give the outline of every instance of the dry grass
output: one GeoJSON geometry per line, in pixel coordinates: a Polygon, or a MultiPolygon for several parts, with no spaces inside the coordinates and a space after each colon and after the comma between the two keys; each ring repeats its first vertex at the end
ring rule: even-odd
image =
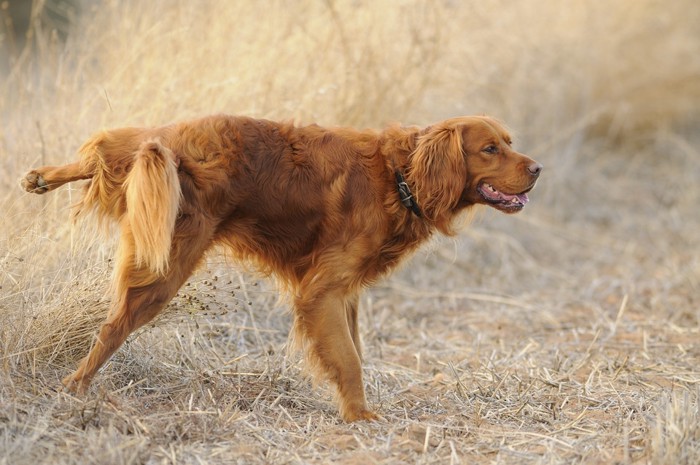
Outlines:
{"type": "Polygon", "coordinates": [[[73,463],[548,463],[619,463],[692,464],[700,462],[700,255],[700,187],[700,4],[693,0],[659,3],[651,0],[598,2],[541,0],[453,2],[107,1],[90,3],[64,44],[35,23],[31,53],[2,58],[8,65],[0,93],[0,205],[4,219],[0,239],[0,464],[73,463]],[[153,125],[220,111],[333,125],[380,126],[393,121],[420,125],[457,114],[488,113],[506,120],[517,133],[516,146],[544,163],[547,169],[525,212],[515,217],[484,211],[457,241],[439,241],[363,298],[362,320],[368,399],[387,421],[349,425],[339,422],[328,388],[312,389],[297,360],[284,355],[290,319],[271,282],[248,275],[217,255],[190,281],[157,323],[136,333],[102,371],[87,399],[76,399],[56,388],[86,350],[104,310],[112,243],[68,222],[69,205],[78,193],[68,188],[42,198],[21,193],[16,179],[32,165],[67,162],[84,139],[102,126],[153,125]]]}

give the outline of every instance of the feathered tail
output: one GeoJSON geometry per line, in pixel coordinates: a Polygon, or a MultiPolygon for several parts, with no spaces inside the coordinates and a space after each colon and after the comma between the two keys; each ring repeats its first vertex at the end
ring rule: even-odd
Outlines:
{"type": "Polygon", "coordinates": [[[173,234],[180,204],[181,190],[177,172],[177,160],[172,151],[165,147],[157,140],[151,140],[143,143],[135,155],[133,166],[123,183],[126,205],[126,218],[134,241],[134,260],[136,265],[147,268],[153,272],[162,275],[167,271],[173,234]]]}

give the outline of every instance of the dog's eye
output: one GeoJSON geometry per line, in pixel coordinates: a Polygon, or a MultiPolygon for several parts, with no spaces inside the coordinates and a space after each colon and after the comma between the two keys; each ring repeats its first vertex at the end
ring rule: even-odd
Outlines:
{"type": "Polygon", "coordinates": [[[490,145],[482,149],[482,151],[489,154],[495,154],[498,152],[498,148],[494,145],[490,145]]]}

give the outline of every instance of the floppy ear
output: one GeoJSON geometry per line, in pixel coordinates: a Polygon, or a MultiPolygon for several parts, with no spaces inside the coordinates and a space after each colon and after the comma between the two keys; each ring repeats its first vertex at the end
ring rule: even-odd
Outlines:
{"type": "Polygon", "coordinates": [[[449,224],[467,182],[467,170],[463,150],[463,136],[460,128],[441,125],[436,125],[429,128],[427,133],[420,137],[415,150],[411,156],[406,176],[409,185],[414,191],[415,198],[425,217],[431,221],[435,222],[437,227],[445,232],[449,232],[449,224]]]}

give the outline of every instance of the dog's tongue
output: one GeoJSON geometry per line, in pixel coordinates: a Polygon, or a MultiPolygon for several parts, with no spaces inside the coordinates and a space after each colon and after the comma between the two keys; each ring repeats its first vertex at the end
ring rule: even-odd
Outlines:
{"type": "Polygon", "coordinates": [[[500,191],[496,189],[490,184],[484,184],[480,190],[484,196],[494,201],[498,201],[514,203],[519,203],[524,206],[529,200],[527,194],[507,194],[500,191]]]}
{"type": "Polygon", "coordinates": [[[499,192],[501,198],[507,201],[512,201],[517,198],[519,202],[524,205],[525,204],[529,201],[527,194],[516,194],[512,195],[499,192]]]}

